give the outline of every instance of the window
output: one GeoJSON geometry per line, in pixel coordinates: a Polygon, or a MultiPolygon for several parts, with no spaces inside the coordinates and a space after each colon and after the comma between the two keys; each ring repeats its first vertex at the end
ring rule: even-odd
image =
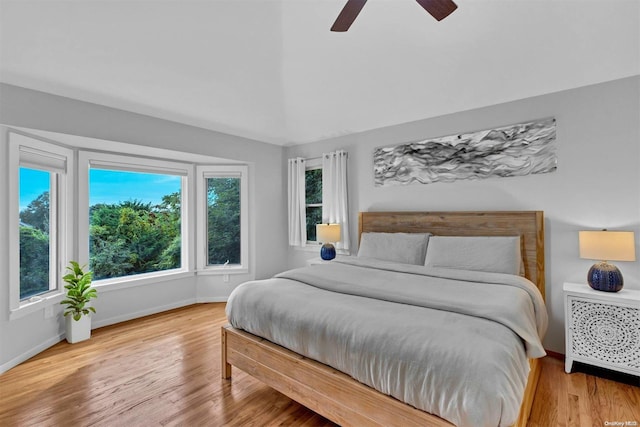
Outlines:
{"type": "Polygon", "coordinates": [[[91,168],[89,174],[89,264],[96,280],[120,277],[181,268],[182,243],[181,226],[181,207],[182,177],[177,175],[91,168]]]}
{"type": "Polygon", "coordinates": [[[72,174],[70,163],[73,157],[71,150],[26,135],[9,132],[10,199],[10,220],[11,226],[10,239],[19,251],[10,251],[10,308],[12,317],[21,312],[26,312],[42,301],[46,301],[62,294],[60,285],[63,265],[70,259],[68,251],[72,220],[65,214],[72,202],[72,194],[68,193],[72,174]]]}
{"type": "Polygon", "coordinates": [[[249,169],[245,166],[202,166],[197,168],[197,174],[199,181],[198,200],[199,230],[207,230],[198,234],[198,252],[199,258],[198,267],[201,271],[233,273],[248,272],[248,189],[247,174],[249,169]]]}
{"type": "Polygon", "coordinates": [[[324,153],[322,157],[306,160],[299,157],[288,159],[287,165],[288,181],[287,179],[288,237],[290,246],[305,248],[308,244],[312,249],[313,243],[317,243],[316,226],[321,223],[335,223],[341,225],[341,234],[336,246],[344,254],[349,254],[349,234],[347,182],[347,153],[341,149],[330,153],[324,153]]]}
{"type": "Polygon", "coordinates": [[[79,176],[81,220],[80,227],[80,254],[88,254],[88,264],[98,285],[146,278],[152,276],[188,270],[188,264],[187,199],[188,176],[192,173],[190,165],[165,161],[82,151],[79,157],[81,165],[88,165],[88,169],[81,166],[79,176]]]}
{"type": "Polygon", "coordinates": [[[240,193],[240,177],[207,177],[206,181],[207,189],[207,208],[206,212],[207,224],[207,265],[235,265],[240,264],[241,252],[241,225],[240,216],[241,212],[240,205],[241,200],[240,193]]]}
{"type": "Polygon", "coordinates": [[[305,172],[305,195],[306,219],[307,241],[312,242],[316,242],[316,225],[322,222],[322,168],[317,166],[308,167],[308,168],[305,172]]]}
{"type": "Polygon", "coordinates": [[[56,251],[50,249],[56,247],[55,232],[51,233],[50,224],[56,224],[55,213],[51,208],[52,181],[55,189],[56,174],[49,171],[20,167],[19,178],[20,185],[19,190],[20,209],[19,214],[20,221],[19,225],[20,279],[20,300],[45,293],[57,288],[55,271],[50,271],[55,264],[56,251]]]}

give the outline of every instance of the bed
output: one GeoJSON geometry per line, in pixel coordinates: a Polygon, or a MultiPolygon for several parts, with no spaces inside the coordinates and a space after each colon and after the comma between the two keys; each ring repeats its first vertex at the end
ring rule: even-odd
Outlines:
{"type": "MultiPolygon", "coordinates": [[[[390,304],[401,304],[403,316],[420,316],[423,311],[404,305],[410,302],[403,299],[403,288],[386,290],[384,284],[393,282],[397,275],[408,278],[407,282],[421,282],[424,267],[418,266],[398,266],[392,263],[370,266],[368,260],[355,260],[304,268],[285,273],[279,277],[242,285],[245,294],[256,294],[243,313],[249,319],[243,329],[228,325],[222,328],[222,378],[231,379],[231,366],[235,366],[334,422],[346,426],[382,425],[386,426],[399,425],[443,426],[452,424],[441,417],[462,425],[471,425],[476,414],[471,414],[466,419],[465,410],[457,410],[463,414],[449,414],[440,407],[424,406],[421,401],[412,400],[418,392],[426,390],[423,394],[445,402],[444,406],[451,406],[457,397],[452,398],[441,388],[440,372],[457,371],[461,365],[446,366],[441,363],[417,385],[407,386],[404,382],[399,387],[395,382],[395,371],[402,371],[403,375],[415,375],[409,368],[413,367],[414,362],[398,366],[379,362],[376,353],[371,354],[373,364],[357,367],[352,371],[341,368],[341,360],[330,360],[326,364],[315,361],[341,352],[334,349],[326,350],[323,346],[331,344],[332,338],[320,334],[316,338],[322,345],[307,342],[302,344],[291,343],[279,336],[279,331],[267,321],[269,327],[253,327],[250,313],[259,304],[271,305],[276,302],[263,302],[263,292],[279,292],[283,295],[289,295],[290,287],[298,287],[297,281],[313,280],[321,282],[305,288],[307,300],[315,303],[322,299],[325,292],[322,286],[334,287],[350,280],[356,282],[355,276],[367,277],[366,292],[383,292],[385,302],[390,297],[394,299],[390,304]],[[385,370],[388,365],[394,374],[388,376],[385,370]],[[388,391],[386,380],[392,382],[388,391]],[[274,291],[267,290],[274,286],[274,291]],[[376,281],[380,286],[374,287],[376,281]]],[[[521,273],[540,298],[544,299],[544,237],[543,214],[539,211],[518,211],[514,212],[364,212],[359,214],[359,234],[370,233],[431,233],[435,236],[518,236],[521,254],[521,273]]],[[[503,327],[494,330],[494,320],[481,319],[483,325],[481,329],[496,335],[495,349],[497,353],[511,357],[508,370],[517,370],[520,379],[512,379],[507,374],[503,382],[518,391],[508,394],[511,400],[517,398],[515,409],[504,409],[500,405],[510,406],[501,401],[496,404],[487,404],[487,414],[478,414],[476,419],[494,419],[498,421],[482,421],[487,425],[505,425],[502,416],[515,426],[526,426],[540,372],[538,358],[545,354],[540,342],[541,336],[532,337],[530,332],[517,335],[503,327]],[[506,413],[496,415],[491,405],[506,413]],[[512,343],[519,340],[519,344],[512,343]]],[[[358,318],[348,322],[341,320],[342,312],[354,301],[364,301],[375,310],[379,303],[372,295],[352,295],[351,291],[337,290],[341,294],[340,300],[331,300],[325,311],[326,328],[330,329],[332,320],[339,324],[354,323],[358,329],[367,325],[357,323],[358,318]]],[[[365,323],[373,323],[373,329],[385,330],[387,347],[405,347],[405,343],[412,342],[402,336],[412,328],[385,324],[392,319],[383,315],[365,323]]],[[[471,280],[463,270],[434,278],[439,290],[467,285],[471,280]],[[452,285],[442,286],[445,282],[452,285]]],[[[468,312],[450,314],[438,307],[426,310],[429,316],[458,316],[440,319],[452,324],[468,320],[468,312]]],[[[461,400],[460,407],[468,406],[475,409],[481,405],[471,399],[483,399],[482,393],[472,393],[461,400]]],[[[464,307],[464,298],[473,301],[476,287],[456,292],[462,296],[456,304],[464,307]]],[[[476,367],[474,359],[463,359],[455,362],[465,364],[471,361],[470,372],[464,374],[465,382],[476,371],[484,371],[476,367]]],[[[492,285],[482,288],[508,289],[493,284],[495,273],[482,274],[478,280],[486,280],[492,285]]],[[[538,306],[537,311],[544,311],[544,315],[538,318],[538,332],[542,335],[546,326],[546,311],[538,306]]],[[[494,346],[484,344],[476,348],[485,348],[488,355],[493,355],[494,346]]],[[[291,317],[292,322],[288,322],[285,315],[285,324],[300,324],[306,321],[291,317]]],[[[437,294],[426,294],[424,300],[438,300],[437,294]]],[[[289,309],[275,309],[280,312],[290,312],[295,317],[295,306],[289,309]]],[[[462,333],[469,328],[466,323],[462,323],[457,331],[462,333]]],[[[352,332],[342,332],[350,337],[348,342],[357,341],[352,332]]],[[[494,303],[504,305],[499,296],[490,298],[494,303]]],[[[423,335],[418,342],[430,340],[431,334],[423,335]]],[[[235,305],[238,298],[231,295],[230,304],[235,305]]],[[[471,385],[488,382],[477,378],[471,385]]],[[[324,331],[324,327],[313,326],[313,331],[324,331]]],[[[520,283],[523,279],[515,277],[507,279],[520,283]]],[[[236,322],[238,310],[229,317],[236,322]]],[[[432,354],[441,353],[440,348],[435,346],[432,354]]],[[[386,306],[380,305],[379,313],[385,313],[386,306]]],[[[508,364],[500,362],[497,369],[508,364]]],[[[273,312],[265,317],[272,320],[273,312]]],[[[474,339],[472,333],[466,340],[474,339]]],[[[450,355],[444,359],[456,359],[450,355]]],[[[404,296],[411,299],[412,293],[404,296]]],[[[465,388],[470,385],[463,381],[465,388]]],[[[400,363],[406,362],[399,357],[400,363]]],[[[421,344],[415,344],[419,350],[421,344]]]]}

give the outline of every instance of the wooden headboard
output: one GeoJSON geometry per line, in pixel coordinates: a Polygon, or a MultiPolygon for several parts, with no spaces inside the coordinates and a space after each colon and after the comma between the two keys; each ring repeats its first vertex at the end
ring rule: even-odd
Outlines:
{"type": "Polygon", "coordinates": [[[523,255],[525,276],[537,286],[544,298],[545,294],[544,233],[544,220],[542,211],[483,211],[409,212],[359,212],[359,240],[362,232],[406,232],[410,233],[429,232],[434,235],[451,236],[521,236],[521,250],[523,255]]]}

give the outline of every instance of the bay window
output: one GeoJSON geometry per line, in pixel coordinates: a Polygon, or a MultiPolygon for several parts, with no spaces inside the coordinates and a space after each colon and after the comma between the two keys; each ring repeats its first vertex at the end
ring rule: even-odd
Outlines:
{"type": "Polygon", "coordinates": [[[89,265],[94,274],[94,280],[105,279],[181,268],[182,235],[181,230],[181,208],[182,178],[176,175],[166,174],[91,168],[89,175],[89,265]]]}
{"type": "Polygon", "coordinates": [[[197,206],[198,228],[197,238],[198,248],[198,272],[221,273],[244,273],[248,271],[248,167],[243,165],[224,165],[222,166],[198,166],[196,171],[197,179],[197,206]]]}
{"type": "Polygon", "coordinates": [[[146,157],[136,148],[135,154],[99,152],[81,148],[74,149],[17,131],[8,131],[10,247],[17,249],[9,251],[10,277],[10,317],[16,318],[60,301],[64,293],[62,277],[70,260],[76,260],[93,272],[94,284],[97,288],[114,289],[158,282],[200,273],[224,275],[249,272],[249,197],[248,166],[237,164],[196,166],[196,156],[183,155],[180,162],[146,157]]]}
{"type": "Polygon", "coordinates": [[[188,164],[110,154],[81,151],[79,156],[80,216],[80,253],[88,254],[88,263],[97,285],[146,278],[169,273],[189,271],[188,230],[188,187],[193,167],[188,164]]]}
{"type": "Polygon", "coordinates": [[[70,258],[69,235],[72,231],[72,221],[67,214],[73,201],[71,186],[73,151],[31,136],[9,132],[9,157],[10,185],[9,196],[11,209],[9,215],[11,227],[9,236],[12,246],[19,250],[9,252],[10,272],[10,284],[9,288],[11,317],[18,317],[45,302],[54,299],[62,294],[61,279],[63,267],[70,258]]]}

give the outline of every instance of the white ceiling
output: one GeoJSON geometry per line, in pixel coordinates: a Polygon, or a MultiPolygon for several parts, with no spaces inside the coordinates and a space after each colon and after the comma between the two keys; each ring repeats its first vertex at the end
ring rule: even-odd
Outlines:
{"type": "Polygon", "coordinates": [[[347,0],[0,0],[0,81],[29,88],[277,144],[305,143],[640,74],[640,0],[457,0],[458,10],[438,23],[413,0],[369,0],[348,33],[333,33],[328,30],[347,0]]]}

